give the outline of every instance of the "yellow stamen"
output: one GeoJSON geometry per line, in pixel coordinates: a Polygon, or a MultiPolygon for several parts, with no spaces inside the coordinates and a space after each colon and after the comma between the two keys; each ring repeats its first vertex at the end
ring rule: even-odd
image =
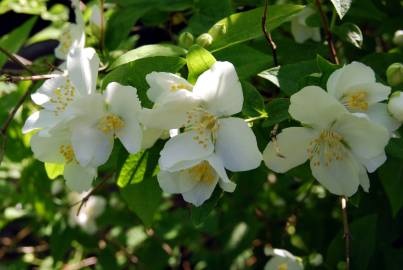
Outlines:
{"type": "Polygon", "coordinates": [[[288,267],[286,263],[281,263],[283,264],[278,265],[278,270],[288,270],[288,267]]]}
{"type": "Polygon", "coordinates": [[[368,110],[368,93],[363,91],[359,91],[347,96],[346,99],[346,105],[349,109],[353,110],[366,111],[368,110]]]}
{"type": "Polygon", "coordinates": [[[343,160],[346,153],[345,147],[342,141],[343,137],[336,132],[328,130],[324,130],[320,133],[319,137],[311,141],[307,150],[308,157],[312,162],[313,166],[320,166],[322,161],[325,166],[329,166],[334,160],[343,160]]]}
{"type": "Polygon", "coordinates": [[[75,161],[75,157],[73,147],[72,149],[72,145],[68,144],[69,145],[61,145],[59,148],[59,153],[63,155],[64,158],[66,163],[71,163],[69,162],[75,161]]]}
{"type": "Polygon", "coordinates": [[[109,114],[105,116],[98,122],[98,129],[105,133],[111,133],[109,132],[115,133],[124,127],[125,125],[124,121],[118,116],[113,114],[109,114]]]}
{"type": "Polygon", "coordinates": [[[193,137],[193,139],[205,148],[207,148],[208,142],[211,141],[215,142],[216,136],[219,126],[218,122],[218,118],[214,115],[208,112],[202,108],[197,108],[192,111],[187,113],[187,122],[186,120],[187,125],[186,130],[194,130],[198,135],[193,137]]]}
{"type": "Polygon", "coordinates": [[[193,88],[189,85],[181,83],[177,83],[179,84],[172,84],[170,89],[171,89],[172,92],[175,92],[182,89],[191,91],[192,89],[193,88]]]}
{"type": "Polygon", "coordinates": [[[188,170],[189,174],[195,179],[196,179],[200,182],[205,182],[203,183],[211,184],[217,178],[216,173],[207,161],[204,161],[189,169],[188,170]]]}

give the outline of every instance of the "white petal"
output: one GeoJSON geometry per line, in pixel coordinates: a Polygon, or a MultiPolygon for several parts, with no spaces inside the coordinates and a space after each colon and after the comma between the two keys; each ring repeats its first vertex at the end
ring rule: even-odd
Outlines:
{"type": "Polygon", "coordinates": [[[356,85],[363,84],[371,83],[375,83],[375,74],[373,70],[369,67],[361,63],[357,62],[353,62],[337,70],[331,74],[327,82],[327,90],[330,94],[338,99],[342,97],[347,90],[356,85]]]}
{"type": "Polygon", "coordinates": [[[143,130],[143,135],[141,144],[141,148],[143,149],[147,149],[152,147],[155,143],[162,135],[164,131],[163,129],[145,128],[143,130]]]}
{"type": "Polygon", "coordinates": [[[43,162],[56,163],[60,164],[66,162],[63,156],[60,152],[60,148],[62,145],[66,146],[70,144],[69,139],[65,136],[57,135],[49,137],[44,137],[37,135],[39,134],[34,134],[31,138],[30,142],[32,151],[33,151],[35,158],[43,162]]]}
{"type": "Polygon", "coordinates": [[[107,85],[106,91],[104,93],[106,102],[109,106],[109,110],[113,113],[124,118],[128,118],[129,117],[137,114],[141,109],[140,101],[137,95],[137,89],[131,86],[125,86],[115,82],[112,82],[107,85]]]}
{"type": "Polygon", "coordinates": [[[143,133],[142,129],[135,116],[132,116],[129,118],[124,119],[125,125],[122,129],[116,132],[116,135],[120,140],[128,152],[132,154],[137,153],[141,148],[143,133]]]}
{"type": "Polygon", "coordinates": [[[334,160],[327,165],[322,154],[319,160],[320,164],[318,165],[314,163],[318,161],[318,159],[314,158],[311,160],[310,165],[312,171],[312,175],[327,189],[332,193],[338,195],[352,196],[357,190],[360,183],[360,166],[354,158],[349,152],[348,154],[344,156],[342,160],[334,160]]]}
{"type": "Polygon", "coordinates": [[[370,184],[369,178],[366,170],[364,166],[358,166],[360,167],[359,172],[359,180],[360,184],[365,192],[369,192],[370,184]]]}
{"type": "Polygon", "coordinates": [[[66,84],[67,80],[66,76],[60,74],[60,76],[46,80],[42,85],[42,86],[38,88],[36,92],[31,95],[31,98],[35,104],[39,105],[47,109],[52,110],[55,108],[54,104],[50,102],[51,99],[56,97],[54,93],[54,90],[64,86],[66,84]]]}
{"type": "Polygon", "coordinates": [[[85,191],[91,188],[92,182],[96,175],[97,174],[96,169],[92,168],[85,168],[74,162],[72,162],[65,165],[64,173],[64,177],[67,185],[71,190],[79,192],[85,191]]]}
{"type": "Polygon", "coordinates": [[[161,95],[169,93],[173,93],[172,91],[173,87],[183,86],[185,90],[191,90],[193,87],[193,85],[183,78],[172,73],[162,72],[152,72],[145,76],[147,81],[150,87],[147,91],[147,95],[149,99],[155,103],[156,101],[161,95]]]}
{"type": "Polygon", "coordinates": [[[170,139],[165,145],[160,154],[159,164],[162,169],[171,171],[174,170],[178,170],[184,167],[185,164],[189,164],[189,160],[193,165],[195,160],[198,162],[208,156],[213,152],[214,148],[213,144],[210,142],[207,143],[205,147],[197,142],[194,138],[197,134],[193,131],[189,131],[178,135],[170,139]]]}
{"type": "Polygon", "coordinates": [[[196,206],[200,206],[202,204],[208,199],[210,198],[213,192],[218,181],[218,176],[213,182],[209,183],[208,183],[201,181],[196,184],[192,189],[186,192],[182,193],[182,196],[184,200],[191,203],[196,206]]]}
{"type": "Polygon", "coordinates": [[[71,137],[72,145],[74,150],[75,156],[80,165],[84,167],[90,165],[96,167],[105,163],[108,159],[112,151],[113,145],[113,137],[102,132],[96,129],[86,125],[82,124],[83,125],[76,125],[72,132],[72,139],[71,137]]]}
{"type": "Polygon", "coordinates": [[[49,128],[53,127],[54,126],[58,123],[58,120],[53,111],[41,110],[35,112],[28,117],[22,129],[22,131],[24,134],[36,129],[49,128]]]}
{"type": "Polygon", "coordinates": [[[195,97],[192,93],[186,90],[179,90],[174,93],[167,95],[164,94],[158,98],[157,102],[152,109],[143,109],[140,115],[140,119],[141,123],[147,127],[151,128],[166,129],[173,129],[182,127],[186,124],[187,118],[187,112],[191,111],[199,105],[200,100],[195,97]]]}
{"type": "Polygon", "coordinates": [[[76,48],[70,52],[67,58],[67,66],[69,77],[79,93],[83,95],[95,93],[98,70],[100,61],[94,49],[92,48],[76,48]]]}
{"type": "Polygon", "coordinates": [[[359,158],[360,162],[364,165],[369,173],[371,173],[375,171],[378,168],[387,160],[387,155],[386,157],[385,152],[384,152],[379,155],[373,158],[369,159],[359,158]]]}
{"type": "Polygon", "coordinates": [[[371,121],[365,117],[358,117],[352,114],[346,113],[340,117],[334,125],[333,129],[343,137],[343,141],[348,145],[354,154],[360,158],[369,159],[376,157],[382,153],[389,140],[389,133],[384,127],[371,121]]]}
{"type": "Polygon", "coordinates": [[[284,173],[290,169],[302,164],[307,160],[308,156],[307,150],[311,141],[315,138],[315,132],[311,129],[299,127],[293,127],[284,129],[281,133],[277,135],[276,140],[269,143],[263,153],[263,158],[265,163],[267,167],[276,172],[280,173],[284,173]]]}
{"type": "Polygon", "coordinates": [[[217,62],[210,67],[211,68],[200,75],[194,87],[193,92],[204,100],[205,104],[207,110],[218,116],[228,116],[241,112],[244,98],[243,97],[242,87],[240,83],[234,66],[228,62],[217,62]]]}
{"type": "Polygon", "coordinates": [[[86,121],[88,125],[92,125],[99,121],[100,118],[105,115],[106,111],[104,104],[104,97],[99,93],[94,93],[89,95],[80,96],[74,100],[66,110],[65,114],[74,116],[73,118],[77,117],[81,121],[86,121]]]}
{"type": "Polygon", "coordinates": [[[338,117],[343,113],[347,111],[342,104],[322,89],[316,86],[308,86],[291,96],[290,100],[291,102],[289,109],[290,115],[295,119],[305,124],[308,124],[313,126],[326,127],[338,117]]]}
{"type": "Polygon", "coordinates": [[[392,135],[393,131],[397,130],[400,127],[401,123],[395,119],[395,118],[390,115],[387,109],[387,104],[381,103],[376,103],[369,107],[368,111],[366,113],[372,121],[373,121],[383,126],[388,130],[390,135],[392,135]]]}
{"type": "Polygon", "coordinates": [[[342,100],[347,98],[352,95],[359,93],[365,93],[367,94],[366,101],[368,105],[372,105],[376,103],[387,99],[391,91],[391,88],[382,84],[378,83],[364,83],[360,84],[354,85],[349,88],[344,90],[343,92],[343,96],[341,98],[342,100]]]}
{"type": "Polygon", "coordinates": [[[231,118],[219,119],[219,127],[217,133],[217,139],[215,147],[216,152],[223,162],[225,168],[231,171],[243,171],[255,169],[259,166],[262,160],[262,156],[257,146],[256,138],[253,132],[244,120],[239,118],[229,117],[231,118]]]}
{"type": "Polygon", "coordinates": [[[163,191],[172,194],[177,194],[189,191],[190,190],[195,187],[199,180],[195,178],[185,171],[170,172],[162,170],[158,173],[158,181],[160,186],[163,191]]]}
{"type": "Polygon", "coordinates": [[[211,156],[207,158],[208,161],[211,167],[214,168],[215,172],[218,174],[219,178],[219,184],[222,189],[227,192],[232,192],[236,189],[236,184],[229,179],[226,172],[224,165],[221,159],[216,154],[212,154],[211,156]]]}

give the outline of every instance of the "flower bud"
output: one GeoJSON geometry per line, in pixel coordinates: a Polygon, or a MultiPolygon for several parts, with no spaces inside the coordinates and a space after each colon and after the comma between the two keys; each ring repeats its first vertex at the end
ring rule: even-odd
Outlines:
{"type": "Polygon", "coordinates": [[[393,38],[393,42],[398,46],[403,46],[403,30],[399,30],[397,31],[396,31],[393,38]]]}
{"type": "Polygon", "coordinates": [[[210,34],[214,40],[215,37],[216,39],[216,37],[226,33],[227,30],[226,25],[222,24],[217,24],[215,25],[210,29],[208,34],[210,34]]]}
{"type": "Polygon", "coordinates": [[[394,92],[391,96],[388,103],[388,110],[391,115],[396,119],[402,122],[403,122],[403,92],[397,91],[398,92],[394,92]]]}
{"type": "Polygon", "coordinates": [[[389,85],[394,86],[396,86],[402,83],[403,83],[403,65],[400,63],[393,63],[393,64],[389,66],[386,72],[387,81],[389,85]]]}
{"type": "Polygon", "coordinates": [[[213,37],[209,34],[207,33],[205,33],[201,35],[196,39],[196,43],[201,46],[205,48],[211,45],[213,41],[213,37]]]}
{"type": "Polygon", "coordinates": [[[193,35],[189,32],[184,32],[180,34],[178,41],[179,46],[180,46],[187,49],[188,48],[189,48],[193,45],[194,41],[194,39],[193,35]]]}

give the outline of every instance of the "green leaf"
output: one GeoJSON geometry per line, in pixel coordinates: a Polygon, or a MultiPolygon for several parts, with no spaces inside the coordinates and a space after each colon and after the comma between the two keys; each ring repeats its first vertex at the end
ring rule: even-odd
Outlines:
{"type": "Polygon", "coordinates": [[[186,54],[187,50],[177,46],[169,44],[152,44],[150,45],[145,45],[129,51],[125,53],[116,59],[109,68],[110,70],[127,63],[143,58],[159,56],[182,56],[186,54]]]}
{"type": "Polygon", "coordinates": [[[146,95],[146,91],[149,87],[145,78],[146,75],[154,71],[160,71],[176,73],[179,70],[186,64],[186,60],[182,58],[178,57],[172,57],[158,56],[152,57],[139,59],[120,66],[115,69],[106,75],[102,82],[102,87],[105,88],[109,82],[118,82],[124,85],[130,85],[137,88],[139,97],[144,107],[150,107],[151,103],[148,99],[146,95]]]}
{"type": "Polygon", "coordinates": [[[341,19],[343,18],[350,8],[351,6],[352,0],[331,0],[332,3],[336,11],[340,18],[341,19]]]}
{"type": "Polygon", "coordinates": [[[108,20],[107,22],[105,34],[105,45],[107,49],[112,50],[116,49],[119,45],[129,34],[133,26],[137,21],[140,18],[147,12],[152,8],[148,5],[132,5],[121,9],[116,10],[108,20]]]}
{"type": "Polygon", "coordinates": [[[156,212],[160,204],[162,193],[157,181],[157,177],[152,177],[145,179],[139,183],[132,183],[128,185],[121,189],[121,192],[123,197],[127,203],[129,208],[141,219],[145,226],[150,227],[153,221],[156,212]]]}
{"type": "Polygon", "coordinates": [[[195,226],[199,226],[203,224],[204,222],[209,216],[211,212],[216,206],[223,193],[221,189],[216,188],[211,197],[204,203],[200,206],[198,207],[192,206],[191,211],[191,218],[192,222],[195,226]]]}
{"type": "Polygon", "coordinates": [[[265,79],[269,81],[278,87],[280,87],[280,84],[278,80],[278,75],[280,68],[280,66],[277,66],[263,71],[258,74],[256,74],[260,77],[265,79]]]}
{"type": "Polygon", "coordinates": [[[246,81],[241,81],[244,99],[244,101],[242,110],[243,114],[250,117],[254,117],[264,115],[266,115],[264,103],[264,101],[262,97],[255,87],[253,85],[246,81]]]}
{"type": "Polygon", "coordinates": [[[389,158],[378,170],[378,175],[381,180],[383,186],[391,206],[392,212],[395,217],[403,205],[403,197],[401,193],[401,188],[403,184],[403,167],[401,159],[389,158]]]}
{"type": "Polygon", "coordinates": [[[334,28],[334,33],[342,40],[349,43],[358,48],[361,48],[363,44],[363,37],[362,33],[360,29],[356,24],[350,23],[345,23],[341,25],[334,28]]]}
{"type": "Polygon", "coordinates": [[[48,178],[53,180],[54,179],[61,175],[63,175],[64,169],[64,164],[48,163],[44,163],[45,168],[48,178]]]}
{"type": "Polygon", "coordinates": [[[403,159],[403,139],[399,138],[391,138],[389,141],[389,142],[385,149],[386,153],[391,156],[394,157],[398,158],[403,159]]]}
{"type": "MultiPolygon", "coordinates": [[[[208,32],[214,37],[213,43],[207,48],[211,51],[217,51],[235,44],[243,42],[262,36],[263,34],[261,27],[261,20],[263,13],[263,7],[247,11],[233,14],[217,22],[208,32]]],[[[298,5],[290,5],[272,5],[268,7],[269,11],[267,22],[267,27],[268,31],[271,31],[278,27],[282,24],[290,20],[291,16],[302,10],[304,6],[298,5]]]]}
{"type": "Polygon", "coordinates": [[[193,45],[190,49],[186,59],[187,59],[187,64],[189,73],[188,77],[188,81],[191,83],[195,83],[199,75],[210,68],[216,61],[214,57],[210,52],[198,45],[193,45]]]}
{"type": "MultiPolygon", "coordinates": [[[[17,28],[11,32],[1,37],[0,42],[0,47],[4,48],[5,49],[9,52],[11,53],[15,53],[20,49],[27,39],[28,38],[32,28],[34,25],[37,19],[36,17],[33,17],[17,28]]],[[[2,68],[4,64],[5,64],[7,60],[7,56],[4,54],[0,52],[0,68],[2,68]]]]}
{"type": "Polygon", "coordinates": [[[289,115],[288,110],[290,103],[289,99],[283,98],[276,98],[268,103],[267,108],[268,115],[268,119],[267,120],[263,122],[263,126],[266,127],[270,127],[283,121],[290,119],[289,115]]]}

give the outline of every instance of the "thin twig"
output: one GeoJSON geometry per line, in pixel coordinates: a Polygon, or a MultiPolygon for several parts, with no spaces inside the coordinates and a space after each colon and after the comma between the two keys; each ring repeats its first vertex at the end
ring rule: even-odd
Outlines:
{"type": "Polygon", "coordinates": [[[103,51],[104,45],[104,13],[104,0],[100,0],[100,24],[101,22],[100,29],[100,50],[103,51]]]}
{"type": "Polygon", "coordinates": [[[349,270],[350,268],[350,244],[351,236],[349,226],[347,208],[347,201],[348,201],[347,197],[343,197],[345,196],[341,197],[341,206],[343,223],[343,227],[345,243],[345,252],[346,268],[344,269],[349,270]]]}
{"type": "Polygon", "coordinates": [[[0,79],[0,81],[11,82],[15,83],[21,81],[26,81],[28,80],[33,81],[44,80],[53,78],[58,77],[61,75],[59,74],[44,74],[40,75],[24,76],[14,76],[6,74],[5,75],[5,79],[0,79]]]}
{"type": "Polygon", "coordinates": [[[34,73],[34,71],[26,65],[17,57],[4,48],[0,46],[0,51],[4,54],[11,60],[22,67],[23,68],[31,74],[33,75],[34,73]]]}
{"type": "Polygon", "coordinates": [[[331,32],[329,28],[329,25],[328,20],[322,8],[320,0],[315,0],[315,2],[321,17],[322,23],[325,33],[328,44],[331,57],[332,61],[336,64],[337,64],[341,63],[339,61],[333,40],[333,37],[331,32]]]}
{"type": "Polygon", "coordinates": [[[275,66],[278,66],[277,51],[277,47],[275,43],[272,38],[271,34],[268,30],[267,32],[267,25],[266,25],[268,10],[268,0],[265,0],[264,13],[262,17],[262,30],[266,39],[268,43],[271,48],[272,52],[273,62],[275,66]]]}

